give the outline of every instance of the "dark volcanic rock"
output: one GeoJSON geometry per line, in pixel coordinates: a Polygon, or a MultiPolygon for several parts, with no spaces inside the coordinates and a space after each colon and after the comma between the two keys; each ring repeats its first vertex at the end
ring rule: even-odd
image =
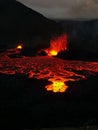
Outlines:
{"type": "Polygon", "coordinates": [[[51,36],[56,34],[60,32],[61,32],[61,27],[54,21],[48,19],[44,17],[44,16],[37,12],[25,6],[20,3],[15,1],[16,0],[1,0],[0,3],[0,38],[0,47],[3,47],[7,45],[10,47],[11,47],[19,42],[24,42],[24,45],[29,46],[35,46],[40,43],[44,46],[44,47],[49,45],[49,43],[48,42],[51,36]],[[46,42],[47,44],[47,45],[45,44],[46,42]]]}
{"type": "Polygon", "coordinates": [[[81,49],[79,50],[80,49],[73,50],[75,49],[70,50],[72,49],[68,50],[64,52],[59,52],[57,56],[55,57],[58,57],[62,59],[76,60],[80,60],[89,61],[98,61],[98,53],[96,52],[87,51],[86,49],[86,51],[81,49]]]}
{"type": "Polygon", "coordinates": [[[7,128],[13,127],[16,128],[20,127],[24,128],[28,128],[30,129],[40,127],[38,128],[47,127],[62,127],[71,126],[69,127],[76,126],[83,126],[98,125],[98,96],[98,75],[93,77],[89,77],[89,79],[87,80],[74,83],[75,82],[69,83],[70,87],[70,89],[68,93],[64,94],[55,94],[45,92],[42,88],[47,82],[44,80],[29,79],[23,75],[8,75],[0,74],[0,113],[1,127],[4,123],[7,128]]]}

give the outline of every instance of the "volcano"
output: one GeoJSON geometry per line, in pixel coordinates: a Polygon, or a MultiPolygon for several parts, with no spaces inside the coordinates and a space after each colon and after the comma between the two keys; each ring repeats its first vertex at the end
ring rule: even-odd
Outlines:
{"type": "MultiPolygon", "coordinates": [[[[92,61],[89,60],[89,56],[85,59],[86,54],[88,54],[80,47],[84,45],[79,43],[83,43],[81,39],[82,39],[86,42],[83,34],[79,32],[78,28],[76,32],[74,25],[77,26],[77,23],[68,26],[64,27],[64,33],[60,24],[56,23],[56,22],[45,17],[41,14],[35,11],[30,9],[18,2],[14,0],[0,0],[0,11],[1,9],[0,16],[0,55],[0,117],[1,123],[10,128],[14,127],[13,129],[19,127],[27,129],[28,128],[56,127],[75,126],[81,126],[98,125],[98,61],[94,59],[95,55],[91,58],[94,60],[92,61]],[[36,55],[29,56],[28,53],[29,51],[36,55]],[[77,45],[78,44],[81,49],[81,52],[77,45]],[[78,57],[82,55],[81,59],[78,57]],[[78,37],[78,34],[82,36],[78,37]],[[39,56],[41,52],[42,56],[39,56]],[[77,42],[75,46],[75,41],[77,42]],[[2,48],[7,48],[3,50],[2,48]],[[80,38],[77,40],[75,39],[80,38]]],[[[92,53],[97,55],[97,50],[96,48],[96,53],[92,53]]],[[[97,34],[95,37],[95,41],[97,41],[96,39],[97,34]]],[[[97,48],[97,42],[95,47],[97,48]]],[[[89,40],[87,43],[89,44],[89,40]]]]}

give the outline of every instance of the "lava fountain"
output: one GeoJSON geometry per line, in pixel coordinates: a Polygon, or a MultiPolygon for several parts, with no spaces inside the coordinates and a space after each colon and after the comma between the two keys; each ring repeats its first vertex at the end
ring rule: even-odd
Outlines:
{"type": "Polygon", "coordinates": [[[48,56],[55,56],[59,53],[57,52],[64,51],[67,49],[67,35],[66,34],[62,34],[62,35],[58,37],[51,40],[50,43],[50,47],[47,49],[45,49],[45,53],[46,52],[48,56]]]}

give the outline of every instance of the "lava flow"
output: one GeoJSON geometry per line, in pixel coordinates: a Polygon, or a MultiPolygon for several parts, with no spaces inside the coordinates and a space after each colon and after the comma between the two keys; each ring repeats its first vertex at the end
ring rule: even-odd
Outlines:
{"type": "Polygon", "coordinates": [[[98,72],[98,62],[90,62],[82,61],[68,60],[64,60],[57,58],[46,56],[25,57],[17,58],[11,58],[7,55],[9,55],[9,52],[5,52],[0,54],[0,73],[7,74],[15,75],[16,74],[23,74],[27,76],[29,77],[27,78],[45,79],[51,83],[47,85],[46,84],[45,88],[47,91],[58,92],[65,92],[68,88],[67,82],[70,81],[78,81],[86,79],[88,76],[92,75],[96,75],[98,72]]]}
{"type": "Polygon", "coordinates": [[[47,49],[45,49],[45,53],[46,52],[48,56],[55,56],[59,53],[57,52],[63,51],[67,49],[67,35],[65,34],[63,34],[57,38],[51,40],[50,43],[50,47],[47,49]]]}
{"type": "Polygon", "coordinates": [[[47,91],[60,92],[65,92],[67,90],[68,86],[66,84],[65,82],[64,84],[65,80],[60,78],[58,79],[53,78],[51,79],[47,80],[52,82],[52,84],[48,85],[45,87],[47,90],[47,91]]]}

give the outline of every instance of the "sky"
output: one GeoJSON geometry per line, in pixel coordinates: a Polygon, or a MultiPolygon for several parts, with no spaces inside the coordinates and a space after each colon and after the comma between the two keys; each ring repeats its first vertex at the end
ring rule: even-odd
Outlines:
{"type": "Polygon", "coordinates": [[[24,4],[32,9],[33,9],[41,13],[45,16],[49,18],[63,19],[70,18],[91,18],[89,19],[94,18],[98,18],[98,0],[16,0],[24,4]]]}

